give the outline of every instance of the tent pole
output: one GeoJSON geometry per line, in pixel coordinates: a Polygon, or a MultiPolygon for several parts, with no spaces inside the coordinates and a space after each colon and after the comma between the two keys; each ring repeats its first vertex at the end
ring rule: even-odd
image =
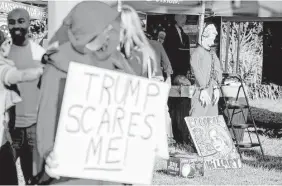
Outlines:
{"type": "Polygon", "coordinates": [[[122,0],[117,0],[117,8],[118,12],[121,12],[122,8],[122,0]]]}
{"type": "Polygon", "coordinates": [[[237,51],[237,55],[236,70],[237,75],[239,72],[239,68],[240,58],[239,60],[240,56],[240,42],[241,38],[240,40],[241,29],[241,25],[242,25],[239,21],[238,39],[237,51]]]}
{"type": "Polygon", "coordinates": [[[225,73],[229,72],[228,71],[228,57],[229,53],[230,39],[230,26],[231,22],[227,21],[227,25],[226,40],[226,47],[225,51],[226,49],[225,54],[226,54],[225,59],[225,73]]]}
{"type": "Polygon", "coordinates": [[[201,37],[203,30],[204,25],[205,13],[205,0],[202,0],[202,10],[201,14],[199,18],[199,32],[198,39],[198,43],[201,44],[201,37]]]}

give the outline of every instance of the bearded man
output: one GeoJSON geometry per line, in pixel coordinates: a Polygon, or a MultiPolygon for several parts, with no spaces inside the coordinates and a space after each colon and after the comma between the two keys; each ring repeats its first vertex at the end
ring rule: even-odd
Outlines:
{"type": "MultiPolygon", "coordinates": [[[[19,92],[23,102],[18,103],[16,106],[11,108],[10,120],[11,134],[13,141],[13,146],[16,152],[16,158],[20,157],[21,161],[21,165],[26,184],[28,184],[33,176],[37,173],[36,167],[33,167],[33,163],[37,157],[37,153],[35,145],[36,143],[36,127],[38,107],[39,91],[37,86],[39,77],[37,80],[30,82],[25,82],[19,83],[14,87],[15,91],[19,92]]],[[[41,46],[28,39],[28,29],[30,25],[30,18],[29,14],[25,9],[17,8],[8,13],[8,26],[13,42],[8,58],[14,61],[16,68],[20,70],[31,68],[41,68],[41,59],[45,51],[41,46]]]]}

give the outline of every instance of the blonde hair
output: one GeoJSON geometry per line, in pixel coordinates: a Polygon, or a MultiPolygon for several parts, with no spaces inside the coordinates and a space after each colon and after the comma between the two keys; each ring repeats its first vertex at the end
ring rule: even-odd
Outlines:
{"type": "Polygon", "coordinates": [[[155,73],[157,69],[156,62],[156,57],[155,52],[150,45],[146,36],[142,29],[142,27],[141,22],[137,13],[132,7],[127,5],[123,5],[121,9],[121,21],[123,33],[122,31],[121,36],[121,46],[124,47],[126,57],[130,56],[132,51],[135,47],[141,51],[143,59],[142,68],[142,72],[144,73],[147,69],[148,71],[148,64],[150,60],[153,68],[151,73],[155,73]]]}

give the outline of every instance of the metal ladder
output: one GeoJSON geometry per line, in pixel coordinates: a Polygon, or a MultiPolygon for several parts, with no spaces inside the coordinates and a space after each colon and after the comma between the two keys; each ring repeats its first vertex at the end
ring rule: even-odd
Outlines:
{"type": "Polygon", "coordinates": [[[264,160],[264,152],[262,146],[261,141],[259,137],[256,124],[254,119],[252,113],[249,103],[248,96],[244,87],[244,85],[243,80],[241,76],[237,74],[226,74],[226,73],[222,75],[225,76],[225,80],[229,78],[233,78],[238,80],[240,83],[236,97],[234,102],[231,103],[226,100],[226,98],[223,93],[222,87],[221,85],[221,91],[225,106],[224,107],[225,112],[226,111],[228,120],[227,125],[231,130],[233,134],[231,134],[232,137],[235,143],[235,145],[237,149],[241,159],[242,159],[242,153],[241,149],[251,148],[256,147],[260,147],[261,152],[264,160]],[[238,134],[236,134],[235,129],[239,129],[244,130],[245,133],[245,129],[247,129],[248,134],[249,138],[249,142],[245,143],[238,140],[238,134]],[[244,124],[236,123],[233,122],[233,118],[235,114],[242,114],[244,120],[244,124]],[[239,103],[240,91],[243,90],[244,96],[246,103],[247,104],[241,104],[239,103]],[[245,115],[243,109],[248,109],[251,120],[252,123],[247,123],[247,115],[245,115]],[[250,129],[254,127],[254,130],[257,140],[258,141],[254,142],[251,136],[251,133],[250,129]],[[229,109],[233,110],[231,115],[230,116],[229,109]],[[240,111],[235,111],[238,110],[240,111]]]}

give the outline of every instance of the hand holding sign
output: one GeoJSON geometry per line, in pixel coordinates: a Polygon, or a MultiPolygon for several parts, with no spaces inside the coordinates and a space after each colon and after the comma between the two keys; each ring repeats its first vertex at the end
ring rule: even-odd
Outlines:
{"type": "Polygon", "coordinates": [[[53,174],[53,169],[57,168],[58,166],[58,161],[56,159],[55,153],[52,151],[48,156],[46,160],[45,170],[48,175],[52,178],[54,178],[59,179],[60,177],[54,173],[53,174]]]}

